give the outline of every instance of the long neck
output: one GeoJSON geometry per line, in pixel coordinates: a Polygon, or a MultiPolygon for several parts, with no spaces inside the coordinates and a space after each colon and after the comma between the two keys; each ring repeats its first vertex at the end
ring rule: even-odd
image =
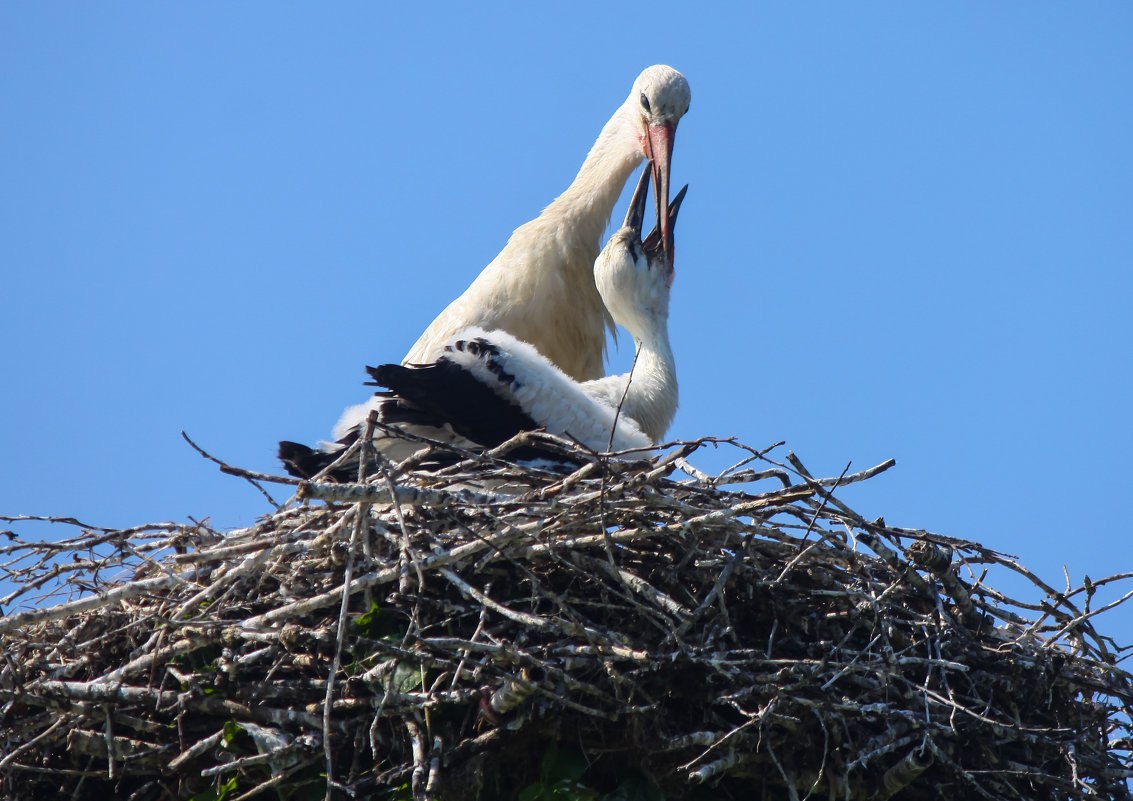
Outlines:
{"type": "Polygon", "coordinates": [[[597,243],[608,223],[613,209],[631,172],[644,158],[633,127],[632,111],[624,103],[606,123],[570,186],[549,205],[542,216],[554,219],[572,219],[574,231],[562,231],[580,237],[577,241],[597,243]]]}
{"type": "Polygon", "coordinates": [[[597,378],[602,374],[606,330],[614,331],[613,323],[594,285],[594,262],[599,253],[601,237],[630,172],[643,158],[634,127],[632,111],[623,104],[606,123],[571,185],[534,219],[516,229],[505,248],[474,282],[473,297],[490,310],[488,315],[480,308],[473,322],[489,328],[500,328],[536,346],[541,353],[574,378],[581,380],[597,378]]]}
{"type": "Polygon", "coordinates": [[[635,335],[636,356],[632,372],[629,376],[629,385],[622,408],[622,413],[633,419],[651,440],[658,442],[664,437],[675,415],[678,404],[678,387],[675,362],[668,335],[667,325],[662,324],[642,338],[635,335]]]}

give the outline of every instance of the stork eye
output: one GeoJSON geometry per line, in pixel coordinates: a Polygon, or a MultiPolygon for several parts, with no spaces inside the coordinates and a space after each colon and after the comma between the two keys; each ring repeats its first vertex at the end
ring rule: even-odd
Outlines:
{"type": "Polygon", "coordinates": [[[647,97],[644,93],[640,93],[640,103],[643,108],[647,113],[651,113],[651,108],[650,103],[647,97]]]}

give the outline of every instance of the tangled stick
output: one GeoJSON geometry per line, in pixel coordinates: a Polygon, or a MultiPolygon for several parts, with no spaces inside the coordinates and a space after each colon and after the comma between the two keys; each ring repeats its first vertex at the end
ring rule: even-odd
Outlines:
{"type": "MultiPolygon", "coordinates": [[[[1130,581],[1127,573],[1058,592],[1011,558],[973,542],[863,520],[836,493],[893,465],[816,479],[793,453],[782,460],[730,440],[672,443],[658,456],[617,460],[550,440],[575,463],[569,473],[519,466],[494,453],[460,453],[445,470],[419,472],[415,460],[383,467],[357,484],[302,483],[301,497],[248,528],[222,533],[200,523],[103,529],[65,518],[47,519],[77,532],[52,544],[11,537],[0,549],[0,574],[13,588],[0,602],[0,788],[9,798],[181,798],[225,785],[226,798],[254,796],[268,789],[373,797],[404,784],[415,798],[511,797],[539,778],[539,760],[556,741],[581,749],[591,764],[585,780],[604,787],[628,766],[676,800],[710,783],[722,797],[893,799],[1128,799],[1133,680],[1118,664],[1119,649],[1095,627],[1098,614],[1131,596],[1094,606],[1095,597],[1130,581]],[[986,583],[988,566],[1020,575],[1043,601],[1014,600],[986,583]],[[704,444],[737,449],[737,464],[716,476],[692,466],[704,444]]],[[[263,485],[275,477],[239,470],[209,456],[225,470],[263,485]]]]}

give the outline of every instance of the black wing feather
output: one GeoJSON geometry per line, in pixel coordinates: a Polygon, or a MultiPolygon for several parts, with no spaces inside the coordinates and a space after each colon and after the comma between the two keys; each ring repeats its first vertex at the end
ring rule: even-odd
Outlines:
{"type": "MultiPolygon", "coordinates": [[[[375,394],[384,400],[378,407],[378,420],[387,425],[416,425],[438,428],[448,425],[458,434],[484,448],[496,447],[521,432],[536,430],[542,427],[518,405],[502,397],[468,371],[451,360],[442,357],[435,362],[421,365],[386,364],[365,368],[376,384],[389,390],[375,394]]],[[[337,453],[313,449],[298,443],[284,441],[279,443],[279,458],[289,473],[300,478],[311,478],[337,459],[337,453]]],[[[480,338],[453,344],[460,349],[471,349],[495,371],[501,381],[514,381],[514,377],[498,370],[499,366],[490,356],[496,351],[495,343],[480,338]]],[[[518,461],[538,459],[562,460],[562,456],[536,447],[522,447],[509,452],[509,458],[518,461]]],[[[357,479],[357,461],[350,460],[330,473],[335,480],[349,482],[357,479]]],[[[340,445],[349,446],[361,433],[355,430],[339,441],[340,445]]],[[[435,466],[440,466],[450,460],[442,459],[435,466]]]]}
{"type": "Polygon", "coordinates": [[[493,390],[457,364],[443,358],[431,364],[418,366],[388,364],[367,368],[375,383],[386,388],[421,414],[449,424],[460,435],[484,447],[495,447],[520,432],[538,429],[539,425],[517,405],[501,397],[493,390]]]}
{"type": "MultiPolygon", "coordinates": [[[[299,478],[310,479],[327,467],[338,457],[338,453],[322,451],[292,441],[279,441],[277,456],[289,474],[299,478]]],[[[334,479],[343,482],[357,480],[357,463],[352,468],[346,463],[328,474],[334,479]]]]}

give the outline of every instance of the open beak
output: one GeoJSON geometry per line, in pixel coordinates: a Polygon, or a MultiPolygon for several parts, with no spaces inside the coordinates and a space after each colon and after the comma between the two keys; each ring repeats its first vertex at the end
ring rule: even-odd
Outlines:
{"type": "Polygon", "coordinates": [[[634,233],[638,241],[641,241],[641,235],[650,179],[651,171],[648,164],[642,173],[631,200],[624,223],[624,227],[629,227],[634,233]]]}
{"type": "MultiPolygon", "coordinates": [[[[679,210],[687,192],[688,186],[687,184],[682,187],[674,198],[668,210],[668,217],[664,220],[668,225],[663,225],[660,219],[651,232],[644,238],[643,247],[646,253],[653,254],[662,249],[662,231],[666,230],[671,248],[675,235],[675,226],[679,210]]],[[[670,260],[670,268],[672,265],[670,260]]]]}
{"type": "Polygon", "coordinates": [[[670,208],[669,189],[671,160],[675,136],[675,125],[669,121],[660,123],[649,123],[646,141],[647,157],[651,160],[658,218],[661,222],[662,243],[670,262],[674,262],[674,241],[669,221],[670,217],[670,208]]]}

